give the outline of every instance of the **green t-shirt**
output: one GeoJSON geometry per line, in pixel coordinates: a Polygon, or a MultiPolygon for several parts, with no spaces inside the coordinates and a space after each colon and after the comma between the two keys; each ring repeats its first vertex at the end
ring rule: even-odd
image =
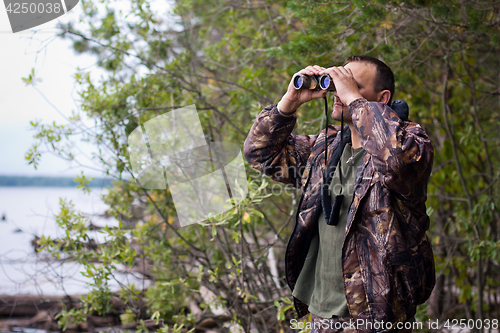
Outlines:
{"type": "Polygon", "coordinates": [[[334,315],[343,317],[350,316],[347,306],[343,284],[342,271],[342,248],[347,220],[348,210],[353,198],[354,185],[357,169],[361,162],[364,151],[362,147],[353,150],[351,144],[346,144],[341,157],[342,167],[343,185],[340,184],[339,171],[337,166],[330,185],[332,199],[339,194],[342,187],[343,200],[338,224],[334,226],[327,225],[322,211],[318,221],[318,233],[313,236],[305,262],[294,289],[292,295],[309,306],[309,311],[315,315],[324,318],[330,318],[334,315]]]}

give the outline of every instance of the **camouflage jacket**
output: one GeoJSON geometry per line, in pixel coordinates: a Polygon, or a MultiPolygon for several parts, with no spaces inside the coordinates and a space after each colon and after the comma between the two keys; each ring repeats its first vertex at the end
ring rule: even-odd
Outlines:
{"type": "MultiPolygon", "coordinates": [[[[433,148],[427,135],[418,124],[401,120],[391,108],[384,104],[357,99],[348,106],[362,146],[366,152],[357,171],[353,200],[349,209],[342,251],[342,272],[347,303],[351,318],[336,317],[336,321],[382,322],[403,322],[415,314],[416,306],[426,301],[435,285],[435,270],[432,250],[425,232],[430,227],[425,205],[428,181],[431,171],[433,159],[433,148]]],[[[317,229],[318,215],[321,209],[320,194],[325,166],[325,129],[319,135],[299,135],[291,134],[296,122],[296,115],[286,116],[280,114],[275,105],[270,105],[261,112],[252,127],[244,145],[244,153],[251,166],[278,181],[302,188],[302,196],[297,210],[296,223],[287,246],[285,257],[285,272],[288,285],[293,290],[305,260],[311,239],[317,229]]],[[[340,126],[330,126],[327,133],[328,161],[340,141],[340,126]]],[[[307,305],[294,298],[295,308],[299,318],[308,313],[307,305]]],[[[363,326],[351,331],[372,332],[371,326],[363,326]]],[[[344,140],[350,141],[349,131],[344,131],[344,140]]]]}

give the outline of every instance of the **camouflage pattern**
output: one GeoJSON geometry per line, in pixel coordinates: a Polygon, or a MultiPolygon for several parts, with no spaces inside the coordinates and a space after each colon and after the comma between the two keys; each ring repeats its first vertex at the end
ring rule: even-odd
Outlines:
{"type": "MultiPolygon", "coordinates": [[[[342,252],[344,290],[351,317],[343,318],[336,317],[338,321],[360,320],[375,322],[404,322],[415,314],[417,305],[426,301],[435,285],[435,271],[432,249],[425,233],[429,226],[429,218],[426,212],[427,185],[433,163],[433,148],[427,135],[418,124],[401,120],[393,110],[384,104],[357,99],[348,106],[362,146],[366,152],[358,169],[354,189],[354,197],[349,210],[342,252]]],[[[251,166],[278,181],[302,188],[302,196],[298,207],[295,226],[287,246],[285,257],[286,280],[292,291],[305,261],[311,239],[317,227],[320,210],[320,189],[323,184],[325,130],[317,135],[296,135],[292,133],[296,120],[296,115],[286,116],[279,113],[275,105],[270,105],[259,114],[244,144],[244,153],[251,166]]],[[[350,141],[349,130],[340,131],[340,126],[330,126],[326,136],[328,147],[328,162],[340,139],[340,133],[344,132],[344,140],[350,141]]],[[[297,299],[293,299],[299,319],[308,313],[307,305],[297,299]]],[[[356,328],[357,332],[375,332],[368,328],[356,328]]]]}

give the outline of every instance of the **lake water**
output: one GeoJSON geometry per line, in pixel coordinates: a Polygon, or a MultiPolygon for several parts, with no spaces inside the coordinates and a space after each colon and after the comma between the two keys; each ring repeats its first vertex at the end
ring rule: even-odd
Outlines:
{"type": "MultiPolygon", "coordinates": [[[[5,215],[5,219],[0,221],[0,294],[40,294],[49,295],[84,294],[88,290],[85,283],[89,281],[80,274],[81,266],[76,263],[50,263],[44,260],[47,256],[35,253],[31,242],[35,236],[49,235],[53,238],[61,237],[62,233],[55,221],[54,215],[59,212],[59,198],[65,198],[72,201],[76,209],[88,215],[93,224],[99,226],[115,226],[119,223],[114,219],[106,219],[99,216],[107,210],[108,206],[100,199],[106,190],[93,188],[90,194],[86,194],[81,190],[73,188],[58,188],[42,187],[38,188],[24,187],[0,187],[0,219],[5,215]]],[[[102,235],[95,231],[90,231],[88,236],[97,240],[102,239],[102,235]]],[[[137,284],[137,280],[129,280],[124,276],[120,276],[121,282],[137,284]]],[[[118,289],[117,285],[113,286],[118,289]]]]}

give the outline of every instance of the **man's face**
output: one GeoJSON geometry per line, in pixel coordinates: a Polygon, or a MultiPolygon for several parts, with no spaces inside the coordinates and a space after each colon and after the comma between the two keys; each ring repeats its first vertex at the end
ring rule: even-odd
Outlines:
{"type": "MultiPolygon", "coordinates": [[[[356,62],[351,62],[343,67],[350,69],[357,84],[361,95],[369,101],[378,101],[378,95],[374,89],[374,84],[376,72],[376,66],[373,64],[365,62],[355,61],[356,62]]],[[[340,121],[342,116],[342,110],[343,112],[344,120],[347,124],[352,122],[351,116],[348,109],[348,105],[343,104],[336,92],[334,92],[335,100],[334,108],[332,114],[333,119],[340,121]]]]}

